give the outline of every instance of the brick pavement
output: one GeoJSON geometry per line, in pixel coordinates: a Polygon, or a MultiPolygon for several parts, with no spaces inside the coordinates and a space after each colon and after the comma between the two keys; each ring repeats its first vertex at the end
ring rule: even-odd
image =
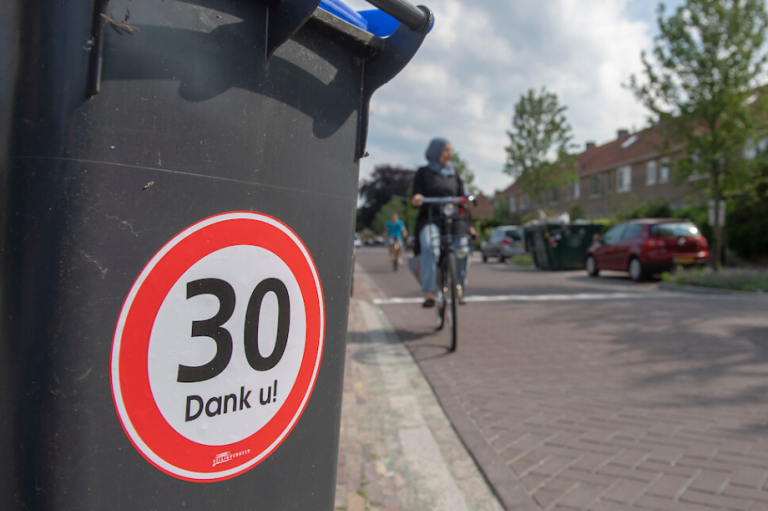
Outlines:
{"type": "MultiPolygon", "coordinates": [[[[758,299],[696,298],[647,301],[584,303],[475,303],[461,309],[459,353],[446,355],[447,336],[432,332],[432,313],[407,304],[382,307],[433,385],[449,417],[482,467],[496,475],[488,479],[522,485],[534,506],[544,510],[626,510],[635,509],[695,511],[709,509],[768,511],[768,304],[758,299]]],[[[504,500],[510,510],[526,504],[504,500]]],[[[496,488],[502,499],[505,488],[496,488]]]]}
{"type": "MultiPolygon", "coordinates": [[[[427,382],[409,353],[394,335],[378,308],[354,298],[351,303],[347,344],[336,500],[335,510],[358,511],[370,510],[403,511],[429,510],[456,511],[501,511],[502,507],[443,413],[427,382]]],[[[355,297],[370,296],[369,281],[363,277],[356,277],[355,297]]]]}

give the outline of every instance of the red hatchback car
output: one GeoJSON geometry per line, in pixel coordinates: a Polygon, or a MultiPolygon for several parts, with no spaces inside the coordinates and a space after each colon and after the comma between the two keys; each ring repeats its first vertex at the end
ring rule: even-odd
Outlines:
{"type": "Polygon", "coordinates": [[[612,228],[602,236],[597,238],[587,252],[586,267],[589,275],[595,277],[603,270],[628,271],[633,281],[641,281],[652,275],[667,271],[676,265],[688,266],[705,264],[709,257],[708,243],[693,223],[688,220],[678,219],[642,219],[623,223],[612,228]]]}

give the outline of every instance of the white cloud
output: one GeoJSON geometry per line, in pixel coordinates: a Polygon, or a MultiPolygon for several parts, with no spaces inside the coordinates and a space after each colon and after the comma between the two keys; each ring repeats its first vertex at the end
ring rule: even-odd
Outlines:
{"type": "MultiPolygon", "coordinates": [[[[589,140],[606,141],[613,138],[618,127],[642,127],[646,114],[629,91],[621,88],[631,74],[640,72],[640,51],[650,47],[655,24],[647,5],[652,0],[540,0],[536,2],[513,0],[430,0],[424,2],[435,12],[436,24],[416,56],[401,74],[374,94],[371,107],[368,150],[371,156],[361,161],[361,176],[367,176],[376,164],[393,163],[415,167],[424,163],[424,149],[432,137],[443,136],[448,138],[476,172],[479,186],[488,192],[505,187],[511,180],[501,173],[505,159],[504,147],[514,105],[525,91],[545,86],[558,94],[565,105],[578,144],[589,140]]],[[[348,4],[357,9],[372,8],[361,0],[347,0],[348,4]]]]}

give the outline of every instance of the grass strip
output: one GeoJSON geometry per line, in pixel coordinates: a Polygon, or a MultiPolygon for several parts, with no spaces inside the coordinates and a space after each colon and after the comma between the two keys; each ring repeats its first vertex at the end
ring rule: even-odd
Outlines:
{"type": "Polygon", "coordinates": [[[513,257],[508,260],[509,264],[520,266],[533,266],[534,262],[532,256],[525,254],[520,254],[522,255],[517,255],[513,257]]]}
{"type": "Polygon", "coordinates": [[[713,272],[709,269],[694,269],[690,270],[679,270],[674,273],[663,273],[662,281],[676,285],[688,285],[740,291],[759,292],[768,292],[768,271],[753,269],[724,269],[718,272],[713,272]]]}

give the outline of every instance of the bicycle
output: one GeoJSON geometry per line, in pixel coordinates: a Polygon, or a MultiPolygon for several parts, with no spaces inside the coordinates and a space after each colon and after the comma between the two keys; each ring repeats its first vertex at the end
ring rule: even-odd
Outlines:
{"type": "Polygon", "coordinates": [[[392,250],[392,263],[393,271],[396,272],[398,271],[399,261],[401,255],[400,253],[401,247],[400,249],[400,244],[397,238],[393,239],[395,240],[391,240],[392,250]]]}
{"type": "MultiPolygon", "coordinates": [[[[448,324],[451,345],[450,352],[454,352],[457,347],[458,336],[457,317],[457,303],[459,298],[457,266],[456,255],[451,247],[455,240],[454,229],[466,217],[465,206],[469,201],[473,200],[473,196],[464,196],[460,197],[423,197],[422,202],[429,205],[427,225],[436,224],[440,232],[439,241],[440,254],[437,265],[438,296],[436,306],[436,329],[441,330],[448,324]],[[433,215],[434,207],[438,207],[439,211],[437,215],[433,215]]],[[[422,247],[422,250],[431,250],[435,245],[436,237],[430,240],[430,247],[422,247]]],[[[468,252],[464,257],[469,257],[468,252]]]]}

